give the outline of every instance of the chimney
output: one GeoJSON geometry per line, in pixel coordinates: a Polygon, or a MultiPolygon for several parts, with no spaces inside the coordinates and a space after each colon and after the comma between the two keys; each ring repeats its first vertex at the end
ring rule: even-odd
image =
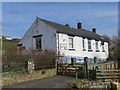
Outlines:
{"type": "Polygon", "coordinates": [[[77,24],[77,29],[82,29],[82,24],[83,23],[79,22],[77,24]]]}
{"type": "Polygon", "coordinates": [[[96,28],[94,28],[93,27],[92,32],[96,33],[96,28]]]}
{"type": "Polygon", "coordinates": [[[64,25],[70,27],[70,25],[68,24],[64,25]]]}

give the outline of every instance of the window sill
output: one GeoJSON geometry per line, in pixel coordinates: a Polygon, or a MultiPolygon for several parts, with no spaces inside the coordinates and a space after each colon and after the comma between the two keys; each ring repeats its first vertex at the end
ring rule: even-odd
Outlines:
{"type": "Polygon", "coordinates": [[[83,51],[86,51],[86,49],[83,49],[83,51]]]}
{"type": "Polygon", "coordinates": [[[96,52],[101,52],[98,50],[96,50],[96,52]]]}
{"type": "Polygon", "coordinates": [[[36,49],[36,51],[42,51],[42,49],[36,49]]]}
{"type": "Polygon", "coordinates": [[[75,49],[69,49],[67,50],[74,51],[75,51],[75,49]]]}
{"type": "Polygon", "coordinates": [[[87,50],[90,52],[92,52],[92,50],[87,50]]]}

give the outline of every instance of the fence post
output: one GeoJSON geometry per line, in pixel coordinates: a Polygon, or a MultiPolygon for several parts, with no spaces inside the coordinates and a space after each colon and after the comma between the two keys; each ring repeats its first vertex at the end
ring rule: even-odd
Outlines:
{"type": "Polygon", "coordinates": [[[76,58],[71,58],[71,63],[73,66],[76,62],[76,58]]]}
{"type": "Polygon", "coordinates": [[[58,59],[55,59],[55,65],[56,73],[58,76],[58,59]]]}
{"type": "Polygon", "coordinates": [[[85,57],[84,60],[84,68],[85,78],[88,79],[88,57],[85,57]]]}
{"type": "MultiPolygon", "coordinates": [[[[118,58],[118,70],[120,70],[120,62],[120,58],[118,58]]],[[[119,72],[119,80],[118,78],[120,84],[120,71],[119,72]]]]}
{"type": "Polygon", "coordinates": [[[78,70],[76,73],[76,81],[78,78],[78,70]]]}
{"type": "Polygon", "coordinates": [[[28,60],[28,73],[30,74],[34,72],[34,61],[32,60],[28,60]]]}

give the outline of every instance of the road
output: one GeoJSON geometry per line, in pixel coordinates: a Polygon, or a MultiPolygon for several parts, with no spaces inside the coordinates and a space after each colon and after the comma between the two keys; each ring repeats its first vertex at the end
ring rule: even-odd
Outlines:
{"type": "Polygon", "coordinates": [[[73,77],[63,76],[57,75],[59,76],[55,76],[43,79],[30,81],[19,83],[11,85],[5,86],[2,88],[71,88],[69,83],[75,80],[75,78],[73,77]]]}

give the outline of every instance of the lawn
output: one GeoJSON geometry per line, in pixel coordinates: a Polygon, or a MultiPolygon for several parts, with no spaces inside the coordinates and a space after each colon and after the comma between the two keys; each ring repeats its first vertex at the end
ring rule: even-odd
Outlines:
{"type": "Polygon", "coordinates": [[[3,48],[2,46],[3,50],[9,46],[17,46],[18,42],[18,41],[7,40],[3,40],[2,43],[3,48]]]}

